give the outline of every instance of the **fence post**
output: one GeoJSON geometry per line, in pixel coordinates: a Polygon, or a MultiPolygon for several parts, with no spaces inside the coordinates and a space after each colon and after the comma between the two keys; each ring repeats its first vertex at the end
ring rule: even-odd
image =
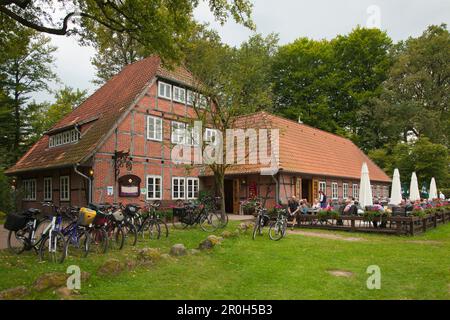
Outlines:
{"type": "Polygon", "coordinates": [[[355,220],[353,219],[351,219],[351,231],[355,231],[355,220]]]}
{"type": "Polygon", "coordinates": [[[410,226],[410,232],[411,236],[414,236],[414,223],[411,219],[410,226]]]}
{"type": "Polygon", "coordinates": [[[427,220],[428,219],[424,218],[422,220],[422,231],[425,232],[426,232],[427,228],[427,220]]]}
{"type": "Polygon", "coordinates": [[[435,229],[437,226],[437,216],[435,213],[433,216],[433,223],[435,229]]]}

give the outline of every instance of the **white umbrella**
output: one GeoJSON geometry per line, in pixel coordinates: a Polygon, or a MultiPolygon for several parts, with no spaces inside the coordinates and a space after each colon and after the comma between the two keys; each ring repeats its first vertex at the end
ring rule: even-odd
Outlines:
{"type": "Polygon", "coordinates": [[[417,177],[415,172],[413,172],[410,184],[410,189],[409,200],[413,202],[417,200],[420,200],[420,194],[418,184],[417,177]]]}
{"type": "Polygon", "coordinates": [[[367,164],[364,162],[362,166],[361,173],[360,185],[359,194],[359,204],[360,202],[362,208],[365,208],[365,206],[371,206],[373,205],[372,192],[367,164]]]}
{"type": "Polygon", "coordinates": [[[431,180],[429,194],[429,200],[432,200],[438,198],[437,192],[437,188],[434,176],[431,180]]]}
{"type": "Polygon", "coordinates": [[[389,204],[394,205],[398,205],[401,203],[402,199],[401,184],[399,170],[395,168],[392,182],[391,195],[389,204]]]}

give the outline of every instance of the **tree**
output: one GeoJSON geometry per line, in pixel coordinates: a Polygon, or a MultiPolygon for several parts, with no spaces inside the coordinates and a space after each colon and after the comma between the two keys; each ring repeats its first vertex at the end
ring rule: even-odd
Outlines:
{"type": "MultiPolygon", "coordinates": [[[[156,53],[166,59],[176,59],[180,51],[180,46],[190,35],[193,25],[193,11],[199,4],[200,0],[68,0],[58,1],[56,8],[54,0],[0,0],[0,12],[23,25],[37,31],[57,35],[71,35],[76,34],[80,36],[80,40],[88,38],[89,33],[98,26],[102,26],[110,30],[121,34],[125,34],[143,45],[151,52],[156,53]]],[[[252,5],[248,0],[208,0],[207,2],[216,20],[223,24],[231,18],[236,22],[250,28],[254,27],[251,17],[252,5]]]]}
{"type": "Polygon", "coordinates": [[[419,38],[411,38],[397,46],[394,57],[395,61],[390,71],[388,80],[383,84],[383,93],[376,103],[383,106],[394,117],[392,121],[398,129],[398,138],[408,141],[411,137],[418,138],[422,136],[428,137],[433,142],[450,146],[450,112],[449,108],[450,102],[450,34],[445,24],[438,26],[430,26],[419,38]]]}
{"type": "Polygon", "coordinates": [[[48,90],[48,82],[56,79],[56,75],[52,72],[51,68],[54,60],[53,53],[56,49],[49,44],[50,39],[10,21],[2,15],[0,16],[2,28],[6,25],[15,27],[8,32],[8,36],[3,37],[6,33],[1,33],[4,46],[1,54],[0,63],[0,86],[7,97],[6,104],[2,105],[2,112],[5,116],[8,112],[12,114],[13,125],[12,126],[13,132],[9,132],[7,145],[8,151],[11,156],[11,163],[17,160],[24,148],[24,137],[28,134],[27,130],[26,119],[23,117],[26,112],[26,104],[29,98],[30,93],[43,90],[48,90]]]}
{"type": "Polygon", "coordinates": [[[400,142],[396,144],[392,144],[384,148],[371,151],[369,155],[375,162],[389,174],[392,174],[395,168],[398,168],[403,182],[409,183],[412,172],[416,172],[420,184],[424,183],[428,184],[434,176],[440,187],[444,188],[450,185],[449,177],[450,160],[447,146],[433,143],[427,138],[423,137],[411,142],[400,142]]]}
{"type": "Polygon", "coordinates": [[[51,104],[46,102],[40,104],[32,103],[29,106],[27,110],[27,114],[29,121],[30,129],[31,127],[30,133],[27,139],[28,145],[35,143],[44,133],[53,127],[56,123],[81,104],[87,97],[87,91],[78,89],[75,90],[70,87],[66,86],[55,93],[55,102],[51,104]]]}

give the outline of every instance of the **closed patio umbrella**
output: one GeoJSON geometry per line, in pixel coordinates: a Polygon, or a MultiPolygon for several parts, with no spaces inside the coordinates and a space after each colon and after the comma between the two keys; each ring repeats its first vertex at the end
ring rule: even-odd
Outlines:
{"type": "Polygon", "coordinates": [[[394,205],[399,205],[401,202],[402,198],[402,194],[400,178],[399,170],[395,168],[392,182],[391,195],[389,204],[394,205]]]}
{"type": "Polygon", "coordinates": [[[369,173],[368,168],[366,163],[364,162],[362,166],[361,173],[360,183],[359,198],[359,203],[364,210],[366,206],[373,206],[372,190],[370,182],[369,173]]]}
{"type": "Polygon", "coordinates": [[[420,195],[417,178],[415,171],[412,174],[410,185],[409,199],[413,202],[417,200],[420,200],[420,195]]]}
{"type": "Polygon", "coordinates": [[[429,192],[429,196],[428,199],[431,200],[438,198],[437,192],[437,188],[434,176],[431,180],[429,192]]]}

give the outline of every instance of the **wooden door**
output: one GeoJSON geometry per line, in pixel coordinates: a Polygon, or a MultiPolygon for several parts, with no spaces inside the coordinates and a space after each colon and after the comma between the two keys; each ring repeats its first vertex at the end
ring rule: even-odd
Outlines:
{"type": "Polygon", "coordinates": [[[233,213],[235,214],[239,214],[240,200],[240,180],[238,179],[233,179],[233,213]]]}

